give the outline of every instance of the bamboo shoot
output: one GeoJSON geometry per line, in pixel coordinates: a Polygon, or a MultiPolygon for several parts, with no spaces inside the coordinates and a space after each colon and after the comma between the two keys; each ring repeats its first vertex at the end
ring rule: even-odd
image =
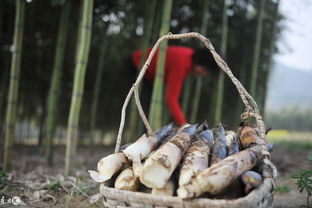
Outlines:
{"type": "Polygon", "coordinates": [[[115,181],[114,187],[117,189],[121,190],[125,190],[134,191],[138,190],[139,186],[139,180],[136,176],[135,178],[132,168],[131,167],[122,171],[118,176],[115,181]]]}
{"type": "Polygon", "coordinates": [[[104,182],[108,180],[116,173],[121,169],[124,164],[129,163],[125,154],[121,152],[118,153],[112,154],[111,154],[103,158],[98,162],[97,167],[97,171],[89,170],[90,177],[95,181],[100,183],[104,182]]]}
{"type": "Polygon", "coordinates": [[[252,146],[256,144],[262,144],[262,140],[259,134],[259,133],[256,128],[249,126],[249,124],[247,123],[243,123],[238,129],[238,133],[240,141],[243,147],[243,148],[247,148],[252,146]]]}
{"type": "Polygon", "coordinates": [[[192,179],[190,183],[186,185],[179,188],[177,193],[180,198],[190,198],[202,195],[203,193],[207,192],[211,194],[217,194],[224,190],[228,186],[244,172],[251,169],[257,162],[263,158],[262,154],[262,150],[261,146],[256,146],[247,149],[230,156],[216,164],[212,165],[211,167],[204,170],[198,175],[192,179]]]}
{"type": "Polygon", "coordinates": [[[228,155],[232,155],[240,151],[239,150],[239,149],[237,141],[237,136],[235,135],[232,140],[229,146],[228,151],[228,155]]]}
{"type": "Polygon", "coordinates": [[[275,144],[273,143],[267,143],[266,146],[268,152],[272,152],[274,150],[275,146],[275,144]]]}
{"type": "Polygon", "coordinates": [[[262,182],[262,176],[258,173],[254,171],[248,171],[244,173],[243,173],[241,177],[243,182],[245,185],[245,192],[246,194],[250,193],[250,191],[258,187],[262,182]]]}
{"type": "Polygon", "coordinates": [[[230,145],[233,139],[234,139],[235,133],[234,131],[226,131],[225,137],[226,139],[226,145],[228,149],[230,145]]]}
{"type": "Polygon", "coordinates": [[[164,187],[160,189],[156,188],[153,188],[151,194],[158,195],[169,196],[173,196],[175,191],[175,185],[172,179],[168,180],[164,187]]]}
{"type": "Polygon", "coordinates": [[[179,133],[183,132],[184,128],[185,130],[186,128],[192,126],[189,124],[184,124],[184,125],[179,128],[178,127],[177,133],[179,133]]]}
{"type": "Polygon", "coordinates": [[[216,130],[216,139],[214,144],[213,149],[211,160],[211,165],[215,164],[219,162],[225,158],[226,158],[227,154],[226,147],[226,141],[224,128],[222,124],[219,124],[216,130]]]}
{"type": "Polygon", "coordinates": [[[144,159],[156,148],[159,143],[160,145],[161,140],[169,131],[172,128],[173,124],[169,124],[161,128],[152,136],[147,136],[144,134],[134,143],[130,145],[124,150],[123,151],[127,156],[130,160],[133,160],[137,153],[139,155],[140,161],[144,159]]]}
{"type": "Polygon", "coordinates": [[[183,132],[176,135],[165,144],[160,147],[151,157],[147,159],[142,169],[140,176],[140,181],[146,186],[152,188],[156,188],[160,189],[163,188],[175,169],[178,165],[189,146],[191,141],[191,135],[196,131],[196,126],[192,125],[183,130],[183,132]]]}
{"type": "Polygon", "coordinates": [[[191,179],[195,176],[201,171],[209,167],[209,162],[208,164],[209,159],[210,148],[211,148],[213,144],[213,135],[211,131],[212,130],[206,130],[201,133],[191,145],[187,151],[187,153],[185,154],[181,170],[180,171],[179,182],[179,186],[181,186],[189,183],[191,179]]]}
{"type": "Polygon", "coordinates": [[[173,125],[171,123],[159,129],[155,134],[151,136],[147,136],[144,134],[134,143],[130,145],[124,150],[123,151],[130,160],[132,160],[133,170],[135,177],[139,177],[141,170],[143,166],[141,162],[141,160],[145,159],[161,142],[165,137],[166,134],[171,130],[173,125]]]}

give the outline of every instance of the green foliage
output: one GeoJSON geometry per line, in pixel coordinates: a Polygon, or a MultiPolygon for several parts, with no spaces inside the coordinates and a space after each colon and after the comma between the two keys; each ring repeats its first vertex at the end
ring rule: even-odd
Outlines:
{"type": "MultiPolygon", "coordinates": [[[[298,169],[298,172],[290,177],[297,180],[297,182],[296,183],[301,194],[304,191],[308,192],[307,193],[307,204],[303,206],[306,207],[310,207],[309,200],[312,195],[312,169],[310,170],[306,170],[298,169]]],[[[308,160],[308,161],[312,166],[312,154],[310,154],[308,160]]]]}
{"type": "MultiPolygon", "coordinates": [[[[147,6],[141,1],[119,0],[94,0],[92,32],[92,42],[87,71],[85,78],[84,94],[80,118],[89,118],[93,92],[93,87],[97,76],[92,69],[96,69],[98,64],[98,44],[105,34],[110,41],[109,51],[105,56],[105,69],[98,99],[98,106],[102,106],[97,109],[98,120],[95,127],[105,131],[115,131],[119,123],[121,106],[130,87],[128,80],[128,68],[126,60],[133,51],[141,48],[141,43],[147,21],[144,17],[147,6]]],[[[50,82],[57,39],[57,29],[59,25],[59,19],[50,16],[60,17],[61,4],[53,4],[49,1],[32,1],[27,3],[27,10],[25,20],[24,47],[28,52],[23,54],[22,61],[21,78],[17,117],[21,121],[33,120],[39,126],[42,112],[46,111],[46,103],[50,82]],[[43,14],[38,18],[38,13],[43,14]]],[[[228,30],[227,63],[237,78],[250,77],[250,72],[257,16],[260,1],[237,0],[228,2],[228,30]]],[[[68,27],[68,34],[70,38],[67,44],[64,60],[64,67],[59,94],[61,99],[57,106],[57,111],[56,128],[66,128],[68,117],[73,78],[76,42],[79,19],[79,10],[82,1],[72,1],[72,13],[68,27]]],[[[178,0],[173,2],[170,24],[170,32],[175,33],[194,31],[200,31],[202,20],[203,1],[178,0]]],[[[10,61],[11,53],[8,48],[12,41],[14,20],[14,1],[8,0],[3,0],[0,7],[5,9],[3,15],[3,29],[0,33],[0,40],[3,46],[0,51],[0,76],[7,84],[9,79],[9,64],[4,62],[10,61]]],[[[207,37],[211,40],[217,51],[220,51],[223,1],[209,1],[209,19],[207,27],[207,37]]],[[[229,79],[225,77],[224,86],[224,96],[227,101],[223,102],[222,113],[222,121],[230,127],[234,119],[238,117],[234,110],[238,104],[238,94],[229,79]]],[[[208,85],[204,79],[196,121],[209,119],[213,113],[207,113],[211,107],[212,98],[216,91],[214,89],[216,79],[210,76],[212,85],[208,85]]],[[[261,69],[268,65],[269,56],[267,52],[271,47],[272,33],[272,25],[266,17],[262,36],[261,55],[259,63],[261,69]]],[[[163,1],[157,1],[156,10],[150,42],[154,44],[159,35],[160,21],[163,1]]],[[[195,39],[186,39],[184,40],[170,40],[168,45],[181,45],[196,48],[201,44],[195,39]]],[[[79,125],[82,135],[86,135],[84,130],[89,129],[91,119],[79,119],[79,125]]],[[[278,14],[276,33],[273,38],[274,54],[276,50],[275,42],[280,33],[282,16],[278,14]]],[[[266,5],[266,13],[269,18],[274,12],[275,0],[267,0],[266,5]]],[[[243,84],[249,86],[249,79],[243,84]]],[[[190,106],[185,111],[190,112],[190,106]]],[[[189,102],[193,102],[192,96],[189,102]]],[[[0,111],[5,112],[4,108],[0,111]]],[[[3,90],[7,91],[7,87],[3,90]]]]}
{"type": "Polygon", "coordinates": [[[82,185],[78,185],[75,189],[74,193],[77,195],[83,195],[83,193],[87,193],[89,191],[90,187],[91,186],[84,184],[80,184],[82,185]]]}
{"type": "Polygon", "coordinates": [[[310,142],[305,141],[301,142],[299,141],[280,141],[275,143],[279,144],[277,145],[280,146],[288,147],[292,149],[298,148],[296,149],[307,149],[311,150],[312,148],[312,143],[310,142]]]}
{"type": "Polygon", "coordinates": [[[49,183],[44,186],[45,188],[55,191],[59,191],[57,190],[61,189],[61,185],[60,181],[56,180],[57,181],[53,181],[49,183]]]}
{"type": "Polygon", "coordinates": [[[274,129],[283,129],[301,131],[311,131],[312,121],[312,109],[308,109],[303,111],[295,107],[294,108],[284,109],[281,110],[276,112],[267,112],[265,117],[266,125],[274,129]]]}
{"type": "Polygon", "coordinates": [[[276,186],[275,188],[275,192],[284,193],[288,193],[289,191],[289,189],[287,185],[283,186],[276,186]]]}

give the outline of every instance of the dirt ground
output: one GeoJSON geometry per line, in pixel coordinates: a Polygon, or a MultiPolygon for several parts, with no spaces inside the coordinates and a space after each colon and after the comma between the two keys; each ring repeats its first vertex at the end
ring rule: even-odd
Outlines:
{"type": "MultiPolygon", "coordinates": [[[[43,157],[39,157],[40,153],[37,147],[27,146],[17,146],[14,151],[13,160],[14,158],[13,171],[6,176],[5,182],[0,183],[0,196],[6,200],[14,196],[19,196],[22,200],[21,205],[12,207],[101,207],[102,205],[98,194],[99,186],[88,177],[87,169],[96,169],[97,162],[105,155],[113,151],[113,147],[79,147],[77,152],[75,172],[69,177],[64,178],[63,173],[65,149],[61,146],[55,147],[54,160],[54,166],[48,167],[45,163],[43,157]]],[[[277,187],[284,187],[283,191],[276,192],[275,197],[275,207],[298,207],[306,202],[306,193],[300,194],[297,188],[294,180],[289,177],[296,172],[296,168],[311,169],[306,161],[311,150],[304,148],[293,148],[280,146],[276,148],[272,154],[272,158],[278,169],[279,175],[277,182],[277,187]]],[[[0,207],[9,207],[12,205],[0,205],[0,207]]]]}

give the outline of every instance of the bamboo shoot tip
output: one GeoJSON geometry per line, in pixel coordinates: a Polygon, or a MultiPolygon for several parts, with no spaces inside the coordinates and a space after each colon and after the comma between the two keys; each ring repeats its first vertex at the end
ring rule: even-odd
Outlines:
{"type": "Polygon", "coordinates": [[[190,135],[194,134],[196,130],[197,124],[193,125],[191,125],[185,128],[184,128],[182,132],[185,133],[189,134],[190,135]]]}

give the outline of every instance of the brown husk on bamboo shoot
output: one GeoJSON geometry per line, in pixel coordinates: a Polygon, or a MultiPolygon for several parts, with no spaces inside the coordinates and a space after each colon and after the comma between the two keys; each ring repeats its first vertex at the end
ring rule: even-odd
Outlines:
{"type": "Polygon", "coordinates": [[[169,124],[165,126],[164,126],[155,132],[154,135],[148,136],[144,134],[135,142],[129,146],[125,149],[123,151],[132,162],[134,175],[137,177],[139,177],[141,170],[143,166],[141,162],[141,160],[145,159],[151,152],[159,146],[167,134],[172,128],[172,123],[169,124]]]}
{"type": "Polygon", "coordinates": [[[132,168],[131,167],[122,171],[118,176],[115,181],[114,187],[120,190],[125,190],[134,191],[138,190],[139,186],[139,180],[136,176],[135,178],[132,168]]]}
{"type": "Polygon", "coordinates": [[[183,158],[183,161],[182,166],[180,170],[179,181],[179,186],[185,185],[185,184],[189,183],[191,179],[195,176],[201,171],[207,168],[209,164],[208,161],[209,161],[210,147],[212,147],[213,143],[213,135],[211,131],[212,130],[206,130],[197,136],[190,146],[183,158]]]}
{"type": "Polygon", "coordinates": [[[180,162],[183,156],[189,147],[191,140],[190,136],[195,132],[196,127],[194,126],[190,126],[183,130],[183,132],[176,135],[165,144],[160,147],[151,157],[147,159],[141,171],[140,178],[141,183],[148,187],[153,188],[159,188],[157,189],[163,188],[166,183],[169,179],[173,172],[180,162]]]}
{"type": "Polygon", "coordinates": [[[224,190],[227,187],[244,172],[251,169],[257,162],[263,158],[261,146],[254,146],[254,147],[246,149],[233,155],[227,157],[227,158],[204,170],[191,180],[189,184],[182,186],[178,189],[177,193],[180,198],[190,198],[194,197],[199,196],[206,192],[213,194],[217,194],[224,190]]]}
{"type": "Polygon", "coordinates": [[[243,148],[247,148],[257,144],[262,144],[262,140],[259,133],[255,127],[250,126],[250,124],[246,122],[244,124],[243,122],[239,128],[238,128],[237,132],[239,136],[240,143],[242,144],[243,148]]]}
{"type": "MultiPolygon", "coordinates": [[[[238,178],[237,178],[224,190],[215,196],[215,198],[220,199],[233,199],[241,197],[244,195],[243,186],[242,181],[238,178]]],[[[227,142],[229,142],[229,146],[227,143],[228,155],[230,155],[228,156],[233,155],[240,151],[239,150],[237,139],[238,135],[231,131],[231,132],[227,134],[227,142]]]]}

